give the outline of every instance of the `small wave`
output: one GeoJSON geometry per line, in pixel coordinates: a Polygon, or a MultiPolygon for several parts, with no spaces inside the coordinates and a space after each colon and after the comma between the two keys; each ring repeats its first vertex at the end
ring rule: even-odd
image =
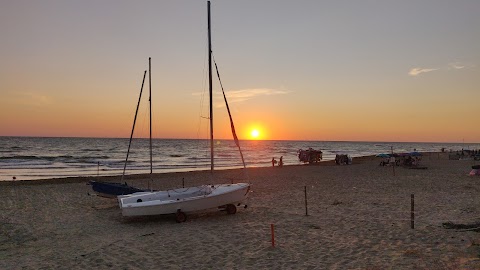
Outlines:
{"type": "Polygon", "coordinates": [[[354,153],[357,151],[347,149],[345,150],[333,150],[329,151],[330,153],[339,154],[345,154],[354,153]]]}
{"type": "Polygon", "coordinates": [[[33,156],[11,156],[9,157],[0,157],[0,160],[35,160],[42,159],[41,157],[33,156]]]}
{"type": "Polygon", "coordinates": [[[15,161],[19,162],[32,161],[38,160],[49,161],[55,161],[59,159],[62,160],[69,159],[73,159],[73,156],[68,155],[56,156],[42,156],[24,155],[20,155],[18,156],[12,156],[0,157],[0,161],[15,161]]]}
{"type": "Polygon", "coordinates": [[[189,160],[210,160],[210,157],[205,157],[207,156],[201,157],[197,157],[193,156],[195,157],[188,157],[189,160]]]}
{"type": "Polygon", "coordinates": [[[100,160],[107,160],[111,157],[107,156],[81,156],[83,157],[72,158],[74,159],[70,162],[74,162],[91,163],[97,163],[99,159],[100,160]]]}

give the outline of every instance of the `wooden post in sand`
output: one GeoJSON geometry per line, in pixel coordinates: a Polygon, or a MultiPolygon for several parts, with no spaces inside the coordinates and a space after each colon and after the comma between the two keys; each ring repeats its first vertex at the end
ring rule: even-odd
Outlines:
{"type": "Polygon", "coordinates": [[[411,229],[414,229],[414,194],[411,194],[411,229]]]}
{"type": "MultiPolygon", "coordinates": [[[[391,163],[393,170],[393,176],[395,176],[395,171],[396,159],[395,161],[392,165],[391,163]]],[[[395,159],[393,151],[393,146],[391,146],[392,157],[395,159]]]]}
{"type": "Polygon", "coordinates": [[[305,212],[307,217],[308,215],[308,211],[307,196],[307,186],[304,186],[305,202],[305,212]]]}
{"type": "Polygon", "coordinates": [[[275,247],[275,243],[274,230],[274,224],[271,224],[271,239],[272,247],[275,247]]]}

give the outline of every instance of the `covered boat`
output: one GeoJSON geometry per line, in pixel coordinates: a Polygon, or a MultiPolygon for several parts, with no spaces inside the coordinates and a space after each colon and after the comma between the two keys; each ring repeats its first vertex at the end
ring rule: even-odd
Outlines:
{"type": "Polygon", "coordinates": [[[115,198],[120,195],[126,195],[138,192],[143,192],[147,190],[145,190],[130,186],[126,183],[110,182],[94,181],[90,181],[88,184],[92,186],[92,190],[98,195],[102,197],[111,198],[115,198]]]}

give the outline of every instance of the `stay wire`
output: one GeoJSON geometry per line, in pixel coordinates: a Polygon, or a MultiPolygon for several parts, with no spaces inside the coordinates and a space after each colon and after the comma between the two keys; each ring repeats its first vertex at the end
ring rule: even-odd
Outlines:
{"type": "Polygon", "coordinates": [[[228,103],[226,97],[222,82],[220,76],[218,67],[213,54],[212,52],[212,57],[216,70],[217,75],[221,88],[225,103],[228,113],[230,121],[232,134],[236,145],[238,147],[241,158],[245,173],[247,179],[249,179],[248,173],[246,169],[246,166],[242,151],[240,145],[240,143],[236,134],[236,133],[233,121],[228,103]]]}

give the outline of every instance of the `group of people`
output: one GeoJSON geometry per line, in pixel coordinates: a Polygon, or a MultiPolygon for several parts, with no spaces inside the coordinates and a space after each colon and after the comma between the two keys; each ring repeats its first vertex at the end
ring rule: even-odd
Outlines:
{"type": "Polygon", "coordinates": [[[461,149],[463,150],[455,151],[450,151],[449,155],[449,159],[454,160],[465,159],[469,159],[480,160],[480,150],[469,150],[461,149]]]}
{"type": "Polygon", "coordinates": [[[399,160],[395,159],[395,157],[393,156],[389,156],[391,157],[385,158],[380,162],[380,166],[399,166],[400,163],[399,160]]]}
{"type": "Polygon", "coordinates": [[[391,156],[387,158],[385,158],[380,162],[380,166],[414,166],[418,166],[421,160],[421,156],[416,156],[406,155],[404,156],[400,156],[396,158],[394,157],[396,156],[391,156]]]}
{"type": "Polygon", "coordinates": [[[283,162],[283,157],[282,155],[277,163],[277,159],[276,161],[274,157],[273,156],[271,163],[272,161],[272,167],[275,167],[275,163],[276,165],[278,162],[278,167],[283,167],[284,163],[283,162]]]}
{"type": "Polygon", "coordinates": [[[335,163],[338,165],[348,165],[352,164],[352,159],[349,155],[343,154],[337,154],[335,158],[335,163]]]}
{"type": "Polygon", "coordinates": [[[320,150],[315,150],[312,148],[308,148],[307,150],[299,149],[298,152],[298,157],[300,162],[312,164],[313,163],[317,163],[321,161],[323,157],[323,152],[320,150]]]}

